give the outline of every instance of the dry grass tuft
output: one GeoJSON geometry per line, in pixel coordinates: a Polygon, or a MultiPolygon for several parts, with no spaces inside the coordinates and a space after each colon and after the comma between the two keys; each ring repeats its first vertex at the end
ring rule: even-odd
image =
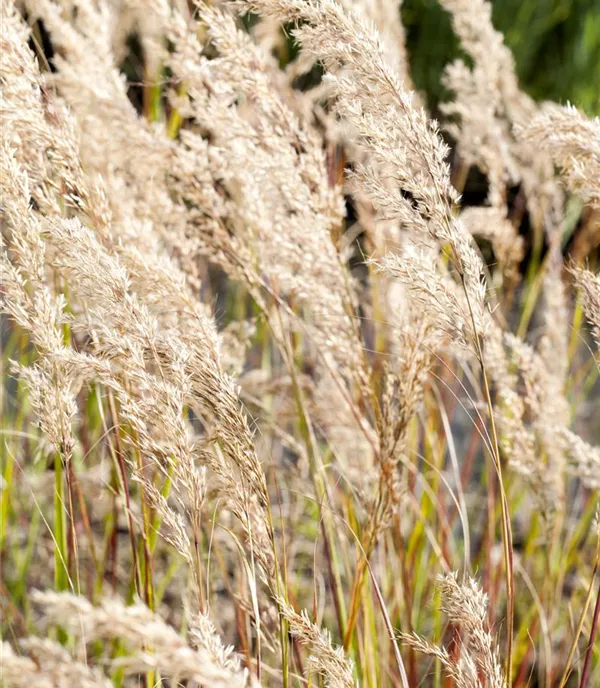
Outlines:
{"type": "Polygon", "coordinates": [[[600,289],[597,267],[600,162],[598,122],[573,107],[536,103],[520,89],[512,59],[485,0],[441,0],[467,59],[448,65],[443,78],[449,94],[438,125],[414,90],[398,0],[254,0],[205,4],[158,0],[7,0],[1,4],[0,70],[2,383],[0,441],[1,682],[8,686],[323,686],[591,687],[600,669],[597,513],[600,465],[598,401],[600,289]],[[487,180],[481,197],[469,192],[473,167],[487,180]]]}

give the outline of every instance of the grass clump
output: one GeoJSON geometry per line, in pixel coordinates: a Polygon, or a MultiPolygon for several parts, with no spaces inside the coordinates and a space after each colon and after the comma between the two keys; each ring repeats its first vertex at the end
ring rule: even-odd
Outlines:
{"type": "Polygon", "coordinates": [[[598,501],[600,450],[596,444],[600,286],[594,272],[600,223],[600,125],[575,107],[536,103],[520,89],[512,56],[485,0],[441,0],[465,57],[445,67],[441,124],[434,122],[413,86],[398,3],[274,0],[208,4],[40,0],[2,5],[1,83],[3,355],[0,536],[2,621],[2,681],[9,686],[261,686],[591,686],[600,669],[597,630],[600,615],[598,501]]]}

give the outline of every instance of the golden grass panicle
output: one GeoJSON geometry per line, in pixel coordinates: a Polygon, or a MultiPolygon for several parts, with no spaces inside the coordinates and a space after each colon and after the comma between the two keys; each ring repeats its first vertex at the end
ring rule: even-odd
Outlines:
{"type": "Polygon", "coordinates": [[[338,117],[349,126],[353,137],[368,155],[364,162],[357,162],[353,174],[355,181],[387,219],[395,219],[421,239],[433,238],[441,245],[449,244],[452,259],[464,285],[471,305],[473,323],[478,335],[482,333],[485,311],[485,287],[482,274],[482,263],[470,237],[452,210],[457,194],[450,181],[449,167],[446,160],[448,149],[439,135],[436,123],[430,120],[423,109],[415,105],[413,95],[404,88],[398,75],[388,63],[376,30],[352,11],[343,9],[336,1],[326,0],[316,3],[305,3],[300,0],[280,0],[276,2],[252,0],[241,6],[266,16],[297,23],[294,35],[306,53],[321,61],[334,88],[335,96],[332,106],[338,117]],[[395,189],[386,183],[393,178],[395,189]]]}
{"type": "Polygon", "coordinates": [[[109,688],[114,684],[96,667],[89,667],[85,662],[74,659],[64,647],[53,640],[30,636],[19,640],[18,651],[14,650],[8,642],[2,641],[0,648],[0,659],[3,683],[12,688],[24,688],[34,685],[40,688],[65,688],[76,685],[82,688],[109,688]]]}
{"type": "Polygon", "coordinates": [[[600,348],[600,275],[584,269],[573,266],[571,270],[577,285],[582,293],[585,312],[588,319],[592,327],[592,333],[598,347],[600,348]]]}
{"type": "MultiPolygon", "coordinates": [[[[256,684],[246,670],[242,670],[230,656],[229,661],[215,661],[214,650],[216,636],[211,634],[211,650],[202,645],[193,647],[172,627],[140,602],[128,607],[117,599],[104,598],[97,607],[84,598],[66,593],[60,593],[36,591],[32,596],[33,602],[42,609],[45,622],[59,624],[87,644],[94,640],[121,639],[132,652],[114,660],[114,666],[123,669],[126,673],[135,674],[151,670],[156,670],[176,681],[191,680],[199,683],[223,688],[233,686],[245,688],[256,684]]],[[[194,634],[194,643],[198,643],[199,635],[194,634]]]]}
{"type": "Polygon", "coordinates": [[[521,128],[520,132],[524,140],[540,147],[550,155],[555,164],[561,168],[566,185],[571,191],[579,194],[593,206],[600,207],[600,119],[588,117],[575,107],[571,105],[561,107],[555,104],[546,104],[541,111],[528,125],[521,128]]]}
{"type": "Polygon", "coordinates": [[[489,688],[505,688],[506,684],[495,641],[486,627],[488,610],[488,598],[476,580],[469,577],[460,583],[455,572],[440,577],[441,608],[450,622],[454,624],[462,631],[460,645],[457,651],[450,654],[447,649],[438,647],[416,634],[401,634],[401,640],[418,651],[439,659],[448,675],[462,688],[474,688],[479,685],[489,688]]]}

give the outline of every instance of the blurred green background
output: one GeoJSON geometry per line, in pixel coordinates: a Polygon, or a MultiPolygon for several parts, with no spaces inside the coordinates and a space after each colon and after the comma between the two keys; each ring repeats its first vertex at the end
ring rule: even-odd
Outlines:
{"type": "MultiPolygon", "coordinates": [[[[589,114],[600,114],[600,0],[492,0],[494,26],[502,32],[515,57],[518,75],[522,86],[535,100],[552,100],[562,103],[570,102],[582,108],[589,114]]],[[[444,65],[462,54],[452,30],[449,15],[441,8],[436,0],[404,0],[402,14],[407,33],[407,45],[411,61],[413,78],[418,89],[426,93],[430,110],[435,111],[438,103],[445,98],[440,78],[444,65]]]]}

